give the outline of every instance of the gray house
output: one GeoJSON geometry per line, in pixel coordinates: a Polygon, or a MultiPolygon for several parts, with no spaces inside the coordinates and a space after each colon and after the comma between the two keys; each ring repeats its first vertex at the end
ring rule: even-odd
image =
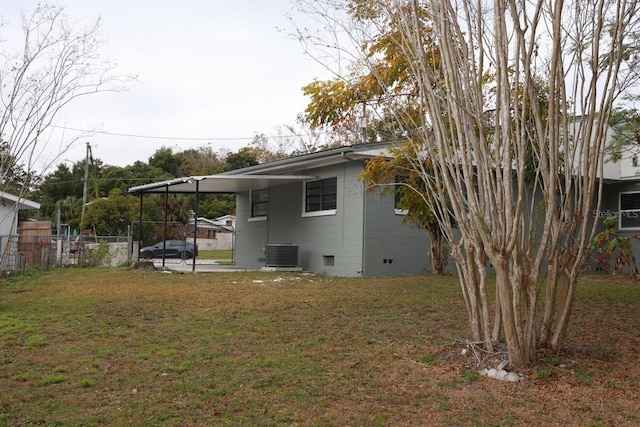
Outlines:
{"type": "MultiPolygon", "coordinates": [[[[182,178],[131,188],[130,193],[236,193],[235,249],[235,265],[248,268],[275,267],[298,267],[305,271],[345,277],[367,277],[418,274],[432,271],[428,257],[429,241],[426,232],[402,221],[403,213],[395,208],[395,199],[391,194],[381,198],[379,192],[366,191],[365,184],[359,177],[369,159],[386,153],[390,143],[372,143],[337,148],[284,159],[215,175],[182,178]]],[[[603,217],[615,215],[619,217],[618,232],[622,237],[640,234],[640,179],[637,175],[637,156],[629,155],[619,162],[604,164],[605,189],[601,209],[593,212],[593,219],[601,225],[603,217]]],[[[636,257],[640,260],[640,241],[634,243],[636,257]]],[[[596,268],[591,262],[590,269],[596,268]]]]}
{"type": "MultiPolygon", "coordinates": [[[[279,251],[278,246],[290,243],[299,247],[299,265],[306,270],[341,276],[381,276],[424,273],[432,270],[427,255],[429,240],[425,232],[402,222],[402,212],[395,209],[393,196],[380,197],[379,192],[365,192],[364,184],[358,177],[369,158],[385,154],[389,143],[378,143],[344,147],[282,160],[230,172],[227,175],[264,174],[298,174],[311,175],[315,178],[283,186],[255,188],[237,194],[236,258],[239,265],[256,266],[267,263],[270,250],[279,251]]],[[[598,222],[599,230],[603,230],[602,220],[606,217],[618,216],[618,236],[628,237],[640,234],[640,179],[638,172],[640,149],[628,153],[618,162],[604,162],[603,167],[604,186],[602,203],[599,211],[594,210],[592,219],[598,222]]],[[[636,258],[640,260],[640,238],[632,242],[636,258]]],[[[587,268],[593,272],[597,266],[591,261],[587,268]]]]}
{"type": "Polygon", "coordinates": [[[286,263],[278,259],[279,255],[285,257],[297,247],[297,263],[303,270],[345,277],[406,275],[423,273],[431,270],[428,259],[429,241],[425,231],[402,222],[403,213],[395,209],[393,196],[380,198],[379,192],[365,192],[365,184],[359,177],[368,159],[383,154],[388,144],[379,143],[342,147],[281,160],[229,172],[222,175],[305,175],[304,179],[284,185],[273,185],[253,188],[237,193],[236,208],[236,264],[250,267],[286,263]]]}
{"type": "Polygon", "coordinates": [[[385,153],[389,143],[374,143],[337,148],[289,158],[215,175],[186,177],[129,188],[129,192],[142,196],[149,194],[197,193],[232,193],[237,195],[236,208],[234,257],[236,266],[248,268],[277,267],[295,267],[311,272],[345,277],[388,276],[418,274],[431,271],[428,258],[429,240],[425,231],[402,222],[403,213],[395,209],[395,200],[393,196],[381,198],[379,194],[365,191],[365,183],[357,177],[363,170],[368,159],[385,153]]]}

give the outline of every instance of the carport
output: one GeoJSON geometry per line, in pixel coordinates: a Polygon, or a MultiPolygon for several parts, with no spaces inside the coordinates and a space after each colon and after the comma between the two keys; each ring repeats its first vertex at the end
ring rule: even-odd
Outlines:
{"type": "MultiPolygon", "coordinates": [[[[198,215],[198,203],[200,194],[233,194],[254,189],[261,189],[298,182],[317,179],[317,176],[287,175],[229,174],[217,174],[215,175],[182,177],[133,187],[127,191],[131,194],[138,194],[140,198],[138,241],[138,247],[142,245],[142,234],[143,198],[145,194],[164,194],[167,201],[170,194],[195,194],[194,213],[194,246],[197,245],[198,215]]],[[[164,230],[163,241],[167,241],[168,203],[165,203],[164,216],[164,230]]],[[[196,255],[192,260],[192,272],[196,271],[196,255]]],[[[163,254],[163,268],[165,265],[165,258],[163,254]]]]}

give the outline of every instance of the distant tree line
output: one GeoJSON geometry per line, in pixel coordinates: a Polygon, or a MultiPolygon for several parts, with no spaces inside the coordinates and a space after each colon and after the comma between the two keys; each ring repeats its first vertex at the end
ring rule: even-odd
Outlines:
{"type": "MultiPolygon", "coordinates": [[[[128,189],[135,186],[182,176],[208,175],[257,164],[260,160],[253,147],[245,147],[234,153],[216,153],[209,147],[176,151],[171,148],[161,147],[146,161],[138,161],[123,167],[104,164],[100,159],[89,158],[88,165],[83,161],[70,165],[61,163],[50,173],[42,177],[35,187],[31,198],[41,203],[41,210],[35,214],[42,220],[51,220],[55,225],[59,213],[61,223],[68,224],[75,233],[87,233],[99,235],[126,235],[129,224],[139,219],[140,206],[138,197],[128,194],[128,189]],[[85,167],[88,167],[88,191],[84,223],[80,224],[83,199],[85,167]]],[[[144,198],[143,217],[145,221],[164,221],[165,203],[167,206],[168,220],[185,223],[190,220],[195,201],[195,195],[170,195],[167,201],[163,195],[151,195],[144,198]]],[[[235,211],[235,196],[226,194],[213,195],[200,195],[198,210],[199,216],[215,218],[235,211]]]]}
{"type": "MultiPolygon", "coordinates": [[[[25,181],[29,181],[31,199],[41,203],[41,208],[37,213],[29,212],[29,216],[44,220],[50,220],[55,227],[59,214],[61,224],[68,224],[73,232],[100,235],[127,235],[128,225],[140,219],[140,205],[139,198],[128,193],[131,187],[184,176],[210,175],[256,165],[290,156],[308,153],[331,147],[322,143],[321,135],[308,130],[297,130],[293,125],[278,129],[278,136],[270,138],[258,133],[249,144],[235,152],[223,151],[216,152],[208,146],[183,150],[175,150],[169,147],[158,148],[147,161],[138,160],[124,167],[109,165],[90,155],[86,161],[80,161],[71,165],[60,163],[50,173],[37,177],[21,168],[19,163],[13,162],[15,171],[8,175],[2,188],[10,192],[15,186],[22,187],[25,181]],[[85,168],[88,168],[87,193],[84,220],[81,224],[84,187],[85,168]]],[[[142,221],[164,221],[166,207],[168,221],[187,224],[191,218],[195,204],[195,195],[179,195],[171,194],[166,201],[164,195],[148,195],[143,198],[142,221]]],[[[198,216],[214,218],[235,212],[235,196],[228,194],[199,195],[198,216]]],[[[299,119],[299,125],[305,124],[299,119]]]]}

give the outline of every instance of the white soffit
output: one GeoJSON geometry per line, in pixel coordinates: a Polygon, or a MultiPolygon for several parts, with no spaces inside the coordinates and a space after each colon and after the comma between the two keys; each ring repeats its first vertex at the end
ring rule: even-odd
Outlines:
{"type": "Polygon", "coordinates": [[[161,194],[166,192],[171,193],[215,193],[236,193],[253,189],[267,188],[276,186],[317,179],[317,176],[287,175],[220,175],[199,176],[185,177],[138,186],[128,189],[129,193],[150,193],[161,194]]]}

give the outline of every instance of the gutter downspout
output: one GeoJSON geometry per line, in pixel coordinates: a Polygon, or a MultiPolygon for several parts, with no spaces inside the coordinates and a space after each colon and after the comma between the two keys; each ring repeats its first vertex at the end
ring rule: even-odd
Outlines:
{"type": "Polygon", "coordinates": [[[163,246],[162,267],[165,268],[166,250],[167,227],[168,211],[168,195],[169,185],[165,186],[165,195],[164,218],[164,225],[163,246]]]}

